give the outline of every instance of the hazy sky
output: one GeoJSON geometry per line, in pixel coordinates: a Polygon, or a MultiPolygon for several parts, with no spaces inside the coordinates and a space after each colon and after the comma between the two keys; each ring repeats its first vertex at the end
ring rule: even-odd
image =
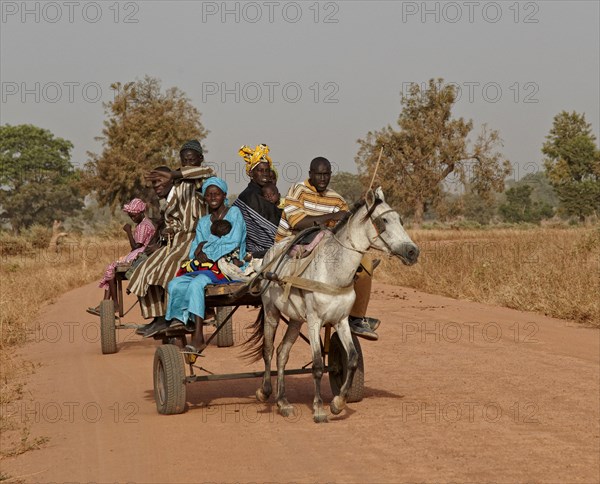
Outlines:
{"type": "Polygon", "coordinates": [[[104,118],[102,103],[111,99],[110,83],[132,81],[147,74],[161,79],[164,87],[177,86],[183,90],[202,114],[201,121],[210,132],[204,143],[208,161],[216,164],[236,193],[247,183],[237,151],[242,144],[268,143],[282,174],[281,191],[306,175],[307,164],[314,156],[327,156],[340,170],[355,171],[356,139],[396,121],[400,111],[399,94],[408,83],[441,77],[462,87],[454,115],[473,119],[478,130],[482,122],[499,131],[504,141],[503,153],[515,166],[517,179],[539,168],[541,160],[540,148],[556,114],[562,110],[584,112],[597,135],[600,124],[599,77],[600,68],[599,1],[417,2],[391,1],[284,2],[116,1],[13,2],[1,0],[0,59],[2,96],[1,124],[37,124],[74,143],[73,161],[80,166],[86,159],[86,150],[98,151],[101,145],[93,137],[100,135],[104,118]]]}

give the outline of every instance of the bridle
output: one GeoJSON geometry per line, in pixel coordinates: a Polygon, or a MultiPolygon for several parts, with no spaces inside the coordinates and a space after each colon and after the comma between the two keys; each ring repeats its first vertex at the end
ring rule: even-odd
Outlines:
{"type": "MultiPolygon", "coordinates": [[[[364,219],[368,218],[376,232],[376,239],[380,238],[387,250],[392,253],[392,248],[386,240],[381,236],[386,230],[386,225],[382,218],[385,215],[391,212],[396,212],[391,208],[376,216],[378,217],[373,218],[373,213],[376,208],[383,200],[377,198],[371,207],[368,207],[366,200],[364,204],[367,208],[367,214],[364,219]]],[[[336,231],[333,229],[332,234],[334,240],[343,247],[350,250],[363,254],[372,248],[379,250],[382,250],[380,248],[375,246],[371,243],[367,249],[363,251],[355,248],[351,243],[349,247],[336,237],[336,231]]],[[[351,214],[348,218],[348,220],[355,215],[357,211],[362,205],[361,203],[359,206],[355,206],[351,212],[351,214]]]]}
{"type": "MultiPolygon", "coordinates": [[[[373,218],[371,209],[369,209],[368,216],[369,214],[369,219],[377,234],[376,238],[379,238],[390,252],[392,252],[392,249],[388,242],[381,236],[386,230],[386,225],[382,218],[385,215],[391,212],[396,212],[391,208],[376,216],[378,217],[373,218]]],[[[374,248],[371,243],[369,248],[373,247],[374,248]]],[[[374,203],[373,211],[376,206],[374,203]]]]}

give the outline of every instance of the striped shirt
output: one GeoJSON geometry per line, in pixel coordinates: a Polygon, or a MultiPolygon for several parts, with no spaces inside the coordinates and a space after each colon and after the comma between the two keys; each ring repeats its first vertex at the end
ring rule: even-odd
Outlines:
{"type": "MultiPolygon", "coordinates": [[[[277,243],[284,238],[293,235],[298,232],[295,228],[298,223],[307,216],[319,216],[348,210],[348,206],[344,199],[338,193],[331,189],[327,189],[321,193],[307,180],[291,187],[285,199],[285,205],[281,219],[278,228],[275,240],[277,243]]],[[[327,226],[333,227],[336,222],[330,221],[327,226]]]]}

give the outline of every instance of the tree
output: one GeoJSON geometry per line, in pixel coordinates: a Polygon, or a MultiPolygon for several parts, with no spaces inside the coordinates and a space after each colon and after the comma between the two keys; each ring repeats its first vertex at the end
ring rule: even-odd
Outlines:
{"type": "Polygon", "coordinates": [[[202,140],[208,135],[200,120],[200,114],[183,92],[174,87],[162,92],[160,80],[146,76],[143,80],[124,84],[116,83],[110,86],[115,92],[114,100],[104,104],[107,117],[101,137],[95,138],[103,142],[103,150],[101,154],[88,153],[90,160],[85,164],[84,188],[89,192],[96,191],[96,198],[101,205],[109,205],[112,210],[134,198],[139,197],[150,200],[154,199],[154,193],[147,185],[143,176],[153,168],[160,165],[177,166],[179,159],[179,148],[186,140],[193,139],[202,140]]]}
{"type": "Polygon", "coordinates": [[[72,214],[82,207],[83,202],[76,185],[78,177],[70,161],[70,153],[73,146],[70,141],[56,137],[49,131],[32,125],[22,125],[12,126],[8,124],[0,127],[0,203],[1,207],[0,218],[9,221],[13,230],[17,233],[35,223],[46,225],[72,214]]]}
{"type": "Polygon", "coordinates": [[[548,205],[554,209],[558,206],[559,200],[544,170],[541,170],[534,173],[529,173],[520,180],[518,181],[508,181],[506,184],[508,188],[525,184],[529,185],[532,189],[531,198],[533,202],[539,202],[548,205]]]}
{"type": "Polygon", "coordinates": [[[506,191],[506,202],[499,207],[500,213],[507,222],[527,222],[538,223],[541,219],[552,217],[553,211],[551,206],[542,202],[534,202],[531,197],[533,190],[532,186],[527,184],[520,184],[511,188],[506,191]]]}
{"type": "Polygon", "coordinates": [[[341,171],[331,177],[330,187],[341,195],[349,205],[359,200],[365,189],[362,184],[360,177],[356,174],[341,171]]]}
{"type": "Polygon", "coordinates": [[[497,210],[497,202],[496,197],[483,197],[472,191],[470,186],[466,183],[463,193],[455,193],[444,191],[442,195],[432,208],[433,213],[436,218],[441,221],[450,221],[462,218],[467,220],[476,222],[482,225],[489,224],[492,219],[495,215],[497,210]]]}
{"type": "Polygon", "coordinates": [[[590,124],[586,122],[584,114],[563,111],[554,117],[552,127],[542,148],[542,152],[546,157],[544,161],[549,179],[555,189],[559,199],[561,212],[567,215],[577,216],[580,221],[594,212],[598,213],[600,209],[600,152],[597,148],[590,124]]]}
{"type": "Polygon", "coordinates": [[[467,187],[465,193],[461,196],[464,209],[463,213],[465,218],[476,222],[482,225],[489,224],[496,213],[497,209],[496,199],[494,197],[482,196],[467,187]]]}
{"type": "Polygon", "coordinates": [[[361,175],[371,177],[381,148],[383,146],[382,167],[379,171],[377,184],[381,184],[386,194],[386,199],[405,212],[411,213],[415,224],[420,225],[427,205],[435,204],[442,194],[443,183],[451,175],[461,184],[468,183],[473,191],[483,197],[491,197],[494,191],[499,192],[504,189],[504,179],[510,172],[510,165],[496,149],[501,143],[498,132],[484,126],[471,147],[468,138],[473,128],[473,123],[462,118],[453,119],[451,111],[456,98],[455,88],[451,85],[444,85],[442,79],[431,79],[426,90],[414,84],[407,95],[401,95],[402,110],[397,123],[400,129],[396,132],[389,125],[380,131],[369,132],[365,139],[358,140],[360,147],[356,160],[361,175]]]}

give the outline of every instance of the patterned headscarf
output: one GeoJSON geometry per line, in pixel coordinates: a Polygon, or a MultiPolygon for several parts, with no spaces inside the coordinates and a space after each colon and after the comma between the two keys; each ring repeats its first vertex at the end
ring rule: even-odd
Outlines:
{"type": "Polygon", "coordinates": [[[201,145],[199,141],[195,140],[189,140],[184,143],[180,150],[180,153],[184,151],[185,150],[191,150],[195,151],[201,155],[203,155],[203,150],[201,145]]]}
{"type": "Polygon", "coordinates": [[[253,149],[246,145],[243,145],[238,152],[239,156],[243,158],[246,163],[246,174],[249,176],[254,167],[258,164],[262,162],[267,162],[270,168],[273,169],[273,163],[271,159],[268,155],[270,150],[268,146],[264,144],[259,144],[253,149]]]}
{"type": "MultiPolygon", "coordinates": [[[[223,179],[213,176],[203,181],[201,192],[204,197],[205,193],[209,186],[215,186],[221,190],[226,196],[228,192],[228,188],[227,184],[223,179]]],[[[226,198],[224,202],[225,206],[229,206],[229,200],[226,198]]]]}
{"type": "Polygon", "coordinates": [[[146,205],[140,198],[135,198],[128,203],[123,206],[123,211],[129,214],[138,214],[144,212],[146,209],[146,205]]]}

